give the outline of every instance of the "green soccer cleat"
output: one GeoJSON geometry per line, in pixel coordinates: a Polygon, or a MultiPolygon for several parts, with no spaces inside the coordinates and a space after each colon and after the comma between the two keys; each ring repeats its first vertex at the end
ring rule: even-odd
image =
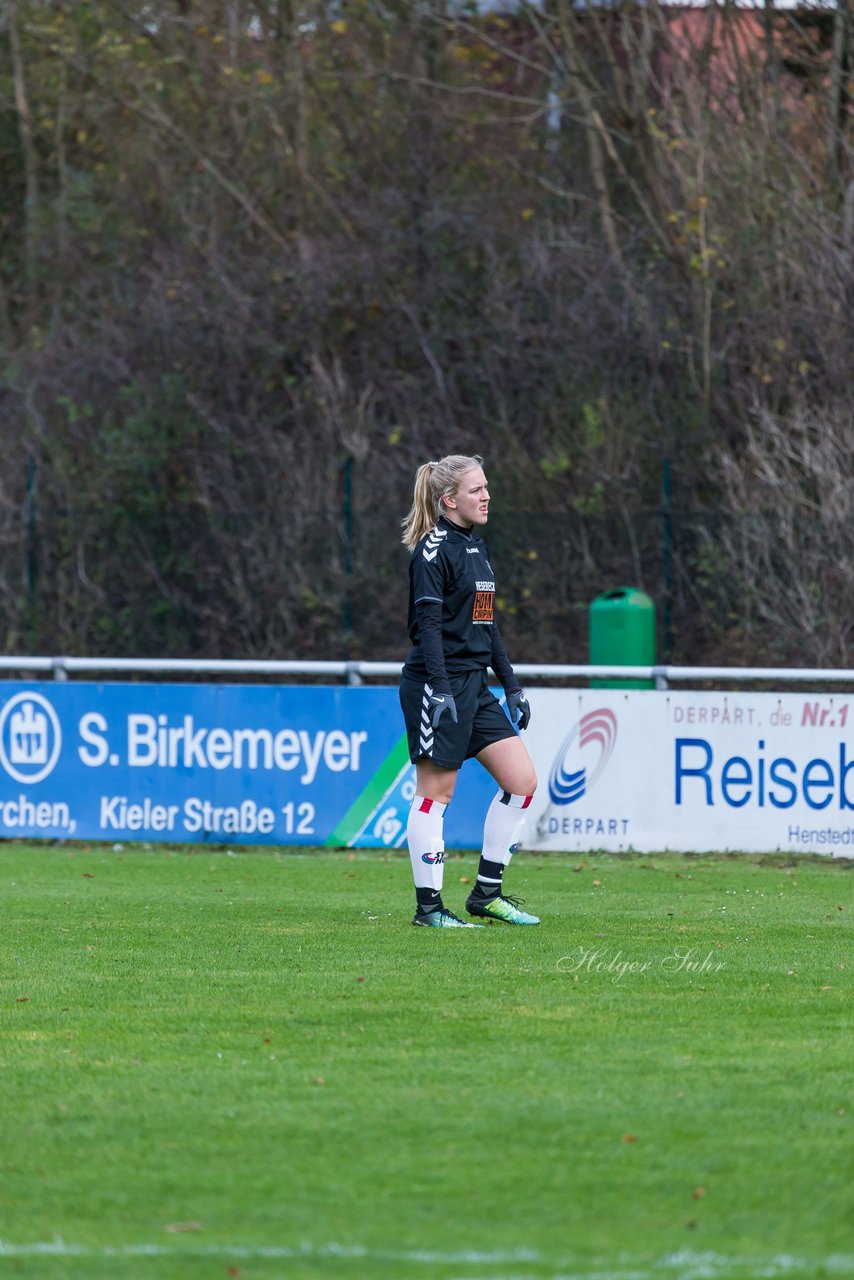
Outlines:
{"type": "Polygon", "coordinates": [[[473,893],[467,898],[466,909],[471,915],[497,920],[516,925],[536,925],[540,923],[539,918],[520,909],[523,900],[498,894],[488,897],[473,893]]]}
{"type": "Polygon", "coordinates": [[[434,911],[424,912],[418,910],[412,920],[413,925],[437,928],[482,928],[483,926],[464,921],[442,906],[434,911]]]}

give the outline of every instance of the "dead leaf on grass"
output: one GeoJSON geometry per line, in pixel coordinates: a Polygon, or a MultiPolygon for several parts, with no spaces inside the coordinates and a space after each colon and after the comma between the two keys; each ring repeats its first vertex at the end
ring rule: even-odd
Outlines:
{"type": "Polygon", "coordinates": [[[187,1222],[179,1222],[166,1225],[165,1230],[169,1233],[173,1234],[202,1231],[205,1228],[198,1222],[192,1220],[187,1222]]]}

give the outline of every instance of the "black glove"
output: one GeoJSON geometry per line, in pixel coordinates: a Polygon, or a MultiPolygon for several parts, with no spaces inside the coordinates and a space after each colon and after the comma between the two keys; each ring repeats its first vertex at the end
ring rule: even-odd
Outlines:
{"type": "Polygon", "coordinates": [[[445,712],[449,712],[454,724],[458,723],[458,715],[453,696],[449,693],[440,695],[436,694],[429,695],[428,704],[428,711],[434,731],[438,727],[442,716],[445,712]]]}
{"type": "Polygon", "coordinates": [[[521,689],[506,693],[506,705],[512,723],[520,730],[526,729],[530,721],[531,712],[529,703],[524,693],[521,689]]]}

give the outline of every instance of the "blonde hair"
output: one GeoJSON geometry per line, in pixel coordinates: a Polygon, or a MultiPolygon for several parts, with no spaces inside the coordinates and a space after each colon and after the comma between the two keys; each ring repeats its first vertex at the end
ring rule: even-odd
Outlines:
{"type": "Polygon", "coordinates": [[[483,465],[483,458],[478,455],[448,455],[439,460],[427,462],[418,468],[415,478],[413,504],[402,523],[403,532],[402,541],[411,551],[434,526],[441,511],[441,498],[455,496],[464,473],[483,465]]]}

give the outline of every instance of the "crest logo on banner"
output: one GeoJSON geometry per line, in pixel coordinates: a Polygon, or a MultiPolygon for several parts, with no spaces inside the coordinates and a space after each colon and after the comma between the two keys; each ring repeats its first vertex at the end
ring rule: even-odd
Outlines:
{"type": "Polygon", "coordinates": [[[568,805],[577,801],[590,791],[604,770],[612,753],[617,738],[617,718],[610,709],[600,708],[587,713],[574,725],[555,756],[549,776],[549,793],[553,804],[568,805]]]}
{"type": "Polygon", "coordinates": [[[26,692],[15,695],[7,702],[0,713],[0,764],[7,774],[20,783],[31,784],[40,782],[52,772],[59,758],[62,740],[60,723],[53,706],[42,694],[26,692]]]}

